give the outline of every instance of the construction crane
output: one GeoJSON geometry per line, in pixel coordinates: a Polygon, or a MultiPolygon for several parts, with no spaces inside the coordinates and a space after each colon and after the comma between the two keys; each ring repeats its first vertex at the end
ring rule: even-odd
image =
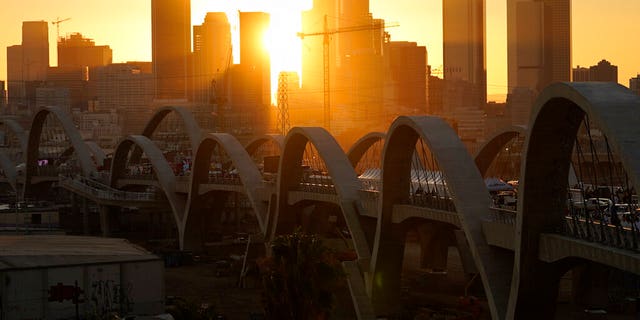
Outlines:
{"type": "Polygon", "coordinates": [[[59,41],[60,38],[59,33],[59,24],[66,21],[71,20],[71,18],[60,19],[58,16],[56,19],[56,21],[52,21],[51,24],[56,26],[56,29],[57,37],[56,41],[59,41]]]}
{"type": "Polygon", "coordinates": [[[330,36],[334,34],[359,31],[383,29],[390,27],[396,27],[400,24],[394,23],[389,25],[381,24],[374,24],[346,27],[335,29],[328,29],[327,14],[324,17],[324,26],[323,31],[319,32],[306,33],[298,32],[297,36],[303,39],[310,36],[323,36],[323,58],[324,96],[324,111],[323,118],[324,126],[328,131],[330,128],[330,76],[329,54],[330,36]]]}

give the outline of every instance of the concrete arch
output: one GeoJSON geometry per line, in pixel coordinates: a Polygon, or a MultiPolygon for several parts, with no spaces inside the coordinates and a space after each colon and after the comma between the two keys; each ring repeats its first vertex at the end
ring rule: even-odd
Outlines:
{"type": "Polygon", "coordinates": [[[293,231],[296,214],[287,202],[288,191],[295,187],[302,175],[302,159],[307,143],[313,144],[324,161],[335,186],[344,218],[351,234],[355,250],[362,267],[367,268],[371,254],[366,238],[359,221],[360,212],[363,211],[358,192],[361,185],[349,161],[335,139],[325,129],[317,127],[294,127],[289,132],[285,141],[285,147],[280,162],[280,177],[278,181],[278,206],[274,217],[270,217],[268,238],[272,239],[278,234],[293,231]]]}
{"type": "Polygon", "coordinates": [[[634,187],[639,191],[640,170],[640,97],[619,84],[586,82],[587,83],[557,83],[545,88],[537,100],[532,115],[532,125],[525,140],[524,163],[522,167],[515,244],[516,251],[510,303],[508,317],[523,318],[546,318],[554,316],[557,293],[557,280],[562,267],[542,262],[538,259],[540,233],[553,233],[563,222],[563,213],[566,205],[560,195],[566,192],[573,148],[577,132],[585,115],[600,128],[607,138],[611,147],[620,157],[634,187]]]}
{"type": "Polygon", "coordinates": [[[201,139],[202,131],[199,126],[192,113],[186,108],[178,106],[167,106],[156,109],[153,115],[143,130],[142,135],[150,138],[160,124],[171,112],[175,112],[182,120],[190,140],[192,150],[196,150],[201,139]]]}
{"type": "Polygon", "coordinates": [[[354,168],[355,168],[364,155],[374,143],[384,140],[386,138],[386,134],[381,132],[372,132],[365,135],[356,141],[351,147],[347,153],[347,157],[354,168]]]}
{"type": "MultiPolygon", "coordinates": [[[[103,150],[99,147],[95,141],[93,141],[85,140],[85,143],[95,162],[97,166],[102,166],[106,157],[106,155],[103,150]]],[[[75,150],[73,146],[72,146],[68,148],[61,154],[61,157],[66,157],[72,154],[75,150]]]]}
{"type": "Polygon", "coordinates": [[[528,129],[524,126],[509,126],[494,133],[479,149],[475,155],[474,158],[475,163],[483,177],[484,177],[493,161],[508,142],[520,135],[525,135],[528,129]]]}
{"type": "Polygon", "coordinates": [[[369,266],[371,259],[371,250],[359,219],[361,214],[364,210],[360,201],[358,191],[361,185],[353,168],[347,157],[333,136],[323,128],[315,127],[293,127],[286,137],[284,150],[280,159],[279,170],[280,174],[277,184],[278,196],[276,209],[267,224],[268,231],[267,238],[271,241],[276,235],[292,231],[296,224],[297,213],[294,205],[288,205],[288,192],[299,183],[303,173],[302,162],[307,143],[311,143],[318,152],[319,156],[323,159],[335,187],[341,212],[351,236],[353,245],[357,256],[357,261],[344,261],[342,264],[349,276],[348,281],[352,299],[357,314],[363,315],[373,315],[372,307],[366,295],[364,280],[369,278],[369,266]]]}
{"type": "Polygon", "coordinates": [[[178,231],[181,237],[183,232],[182,227],[185,205],[185,200],[176,194],[176,180],[173,171],[164,157],[163,152],[148,138],[141,135],[130,135],[121,141],[116,148],[111,166],[110,186],[115,188],[117,184],[117,180],[125,174],[128,155],[131,147],[136,147],[143,151],[147,156],[154,170],[159,183],[171,207],[178,231]]]}
{"type": "Polygon", "coordinates": [[[0,123],[2,123],[6,124],[9,129],[15,134],[19,141],[22,152],[25,153],[28,147],[28,137],[27,133],[21,125],[14,119],[8,119],[4,118],[6,119],[0,119],[0,123]]]}
{"type": "Polygon", "coordinates": [[[8,183],[10,184],[14,191],[18,192],[17,185],[17,173],[15,164],[11,160],[4,151],[0,149],[0,167],[3,171],[8,183]]]}
{"type": "Polygon", "coordinates": [[[237,169],[247,196],[255,212],[261,230],[264,235],[266,228],[266,209],[264,205],[258,198],[258,189],[261,185],[262,181],[262,177],[257,167],[248,154],[245,149],[235,137],[226,133],[209,133],[204,136],[199,145],[194,159],[188,203],[182,223],[182,228],[185,232],[184,236],[180,239],[181,249],[185,243],[185,239],[191,237],[187,233],[193,228],[189,220],[190,211],[197,200],[199,193],[198,188],[200,184],[207,182],[209,173],[211,155],[216,145],[221,147],[229,156],[233,164],[237,169]]]}
{"type": "Polygon", "coordinates": [[[471,157],[453,129],[439,117],[399,117],[391,125],[384,148],[382,173],[383,189],[371,269],[373,273],[371,288],[371,294],[373,305],[379,308],[378,313],[382,314],[396,308],[400,291],[400,279],[404,247],[404,235],[400,225],[395,225],[392,221],[393,206],[404,202],[410,195],[409,185],[411,169],[411,158],[418,139],[422,139],[431,151],[442,170],[458,214],[462,228],[467,238],[477,268],[483,283],[493,318],[499,319],[504,317],[508,300],[512,263],[508,255],[498,252],[487,244],[482,231],[482,222],[489,214],[489,195],[481,175],[475,166],[471,157]]]}
{"type": "Polygon", "coordinates": [[[285,137],[280,134],[266,134],[255,138],[245,145],[245,149],[249,156],[252,156],[257,150],[261,146],[271,141],[279,147],[281,153],[284,148],[285,142],[285,137]]]}
{"type": "Polygon", "coordinates": [[[61,124],[74,149],[78,159],[83,176],[89,176],[97,170],[91,158],[90,153],[88,148],[74,124],[70,116],[58,107],[50,106],[39,110],[34,117],[28,139],[28,143],[26,159],[25,189],[30,183],[30,179],[37,168],[37,164],[40,140],[44,123],[48,116],[53,115],[61,124]]]}

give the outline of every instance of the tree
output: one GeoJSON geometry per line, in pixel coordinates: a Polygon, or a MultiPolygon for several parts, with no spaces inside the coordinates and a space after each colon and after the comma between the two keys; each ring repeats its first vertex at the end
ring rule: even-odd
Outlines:
{"type": "Polygon", "coordinates": [[[334,292],[340,287],[344,274],[339,262],[335,257],[332,251],[315,235],[306,234],[298,230],[291,234],[279,236],[272,243],[272,256],[259,261],[264,289],[264,302],[267,319],[328,319],[334,306],[335,298],[334,292]]]}

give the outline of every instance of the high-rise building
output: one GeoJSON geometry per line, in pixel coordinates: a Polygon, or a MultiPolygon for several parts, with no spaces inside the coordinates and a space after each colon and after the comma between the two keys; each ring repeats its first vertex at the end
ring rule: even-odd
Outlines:
{"type": "Polygon", "coordinates": [[[482,134],[477,133],[482,131],[483,111],[486,104],[486,68],[485,45],[485,0],[444,0],[443,5],[443,50],[445,90],[443,115],[448,118],[453,118],[458,124],[458,132],[462,140],[472,144],[482,139],[482,134]]]}
{"type": "Polygon", "coordinates": [[[640,74],[639,74],[634,78],[630,78],[629,81],[629,86],[630,90],[634,92],[639,95],[640,95],[640,74]]]}
{"type": "Polygon", "coordinates": [[[229,68],[233,61],[232,53],[231,30],[227,15],[223,12],[208,12],[202,25],[193,27],[193,95],[192,100],[197,104],[216,104],[222,100],[224,95],[225,77],[229,68]]]}
{"type": "Polygon", "coordinates": [[[137,134],[141,132],[151,115],[151,108],[149,107],[154,97],[153,86],[154,77],[151,73],[151,62],[129,62],[123,63],[112,64],[102,67],[96,68],[92,79],[95,83],[96,89],[97,104],[94,111],[106,113],[116,112],[119,118],[119,126],[122,130],[122,135],[133,134],[137,134]]]}
{"type": "Polygon", "coordinates": [[[513,92],[515,88],[523,87],[533,91],[535,95],[548,85],[554,82],[571,80],[571,0],[507,0],[508,70],[509,93],[513,92]]]}
{"type": "Polygon", "coordinates": [[[159,99],[188,99],[189,58],[191,45],[191,17],[190,0],[151,0],[152,18],[152,54],[153,72],[155,79],[155,97],[159,99]]]}
{"type": "Polygon", "coordinates": [[[243,142],[256,135],[266,133],[270,126],[271,85],[270,80],[270,57],[264,42],[264,36],[270,23],[270,15],[262,12],[240,12],[240,63],[231,67],[229,76],[230,80],[228,93],[229,103],[219,109],[218,116],[220,117],[223,130],[232,133],[243,142]]]}
{"type": "Polygon", "coordinates": [[[7,69],[8,103],[14,110],[20,109],[26,112],[27,114],[35,109],[35,87],[39,86],[46,78],[49,59],[48,25],[46,21],[25,21],[22,25],[22,44],[7,47],[7,69]]]}
{"type": "Polygon", "coordinates": [[[387,39],[384,29],[384,20],[373,18],[369,10],[369,0],[346,1],[342,0],[314,0],[312,9],[302,13],[302,34],[310,34],[302,39],[303,60],[302,69],[302,89],[309,98],[305,104],[306,108],[313,108],[315,113],[319,109],[322,119],[325,97],[329,97],[329,128],[340,140],[342,132],[351,131],[355,136],[354,127],[368,128],[375,130],[380,123],[384,123],[384,73],[385,69],[384,52],[384,44],[387,39]],[[323,32],[329,32],[326,61],[324,52],[325,46],[323,32]],[[327,78],[324,68],[326,64],[329,72],[327,78]],[[325,87],[328,89],[325,96],[325,87]]]}
{"type": "Polygon", "coordinates": [[[415,42],[391,41],[388,44],[385,54],[388,66],[385,89],[388,88],[389,92],[385,92],[385,113],[394,113],[407,115],[424,114],[427,112],[427,54],[426,47],[422,46],[418,46],[415,42]]]}
{"type": "Polygon", "coordinates": [[[65,37],[63,37],[59,40],[57,48],[58,52],[58,67],[67,68],[77,68],[103,66],[110,64],[112,61],[112,50],[108,45],[96,46],[94,41],[88,38],[84,38],[81,33],[73,33],[65,37]]]}

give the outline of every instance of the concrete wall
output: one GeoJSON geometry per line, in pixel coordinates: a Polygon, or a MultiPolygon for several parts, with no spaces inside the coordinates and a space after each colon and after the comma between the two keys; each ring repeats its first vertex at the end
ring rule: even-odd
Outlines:
{"type": "Polygon", "coordinates": [[[2,319],[40,319],[73,318],[77,315],[74,303],[68,300],[61,302],[48,300],[50,287],[60,284],[73,286],[75,282],[85,292],[81,296],[82,302],[78,304],[78,310],[81,318],[90,318],[116,312],[121,315],[131,314],[142,315],[164,313],[164,266],[161,260],[140,262],[130,262],[54,267],[48,268],[7,270],[0,273],[0,284],[1,303],[0,310],[2,319]]]}

